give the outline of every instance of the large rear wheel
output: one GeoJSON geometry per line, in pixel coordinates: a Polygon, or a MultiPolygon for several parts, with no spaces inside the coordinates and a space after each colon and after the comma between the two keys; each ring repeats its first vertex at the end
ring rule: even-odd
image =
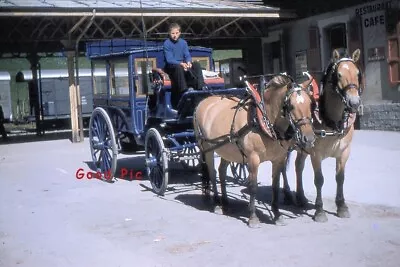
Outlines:
{"type": "Polygon", "coordinates": [[[249,172],[247,164],[238,163],[234,162],[231,162],[230,165],[231,172],[233,176],[234,182],[241,185],[247,185],[248,180],[249,172]]]}
{"type": "Polygon", "coordinates": [[[96,171],[101,173],[102,178],[108,180],[112,180],[115,175],[117,164],[117,159],[118,151],[115,136],[114,129],[110,119],[106,111],[102,107],[98,107],[93,110],[90,120],[89,125],[89,138],[92,158],[96,171]]]}
{"type": "Polygon", "coordinates": [[[181,161],[182,166],[186,169],[194,169],[199,167],[200,165],[200,161],[196,156],[200,154],[200,148],[196,145],[193,146],[192,143],[187,142],[189,141],[185,141],[183,145],[185,145],[185,147],[182,151],[182,156],[187,157],[187,160],[186,158],[181,161]]]}
{"type": "Polygon", "coordinates": [[[146,166],[147,174],[151,183],[154,192],[159,195],[163,196],[166,190],[168,183],[169,175],[168,164],[169,162],[167,152],[165,148],[164,143],[160,134],[158,130],[154,128],[150,128],[146,133],[145,142],[145,148],[146,166]]]}

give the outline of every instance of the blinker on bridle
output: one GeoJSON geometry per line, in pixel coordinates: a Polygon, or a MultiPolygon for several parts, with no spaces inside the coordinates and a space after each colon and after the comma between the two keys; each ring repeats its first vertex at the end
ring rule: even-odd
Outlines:
{"type": "Polygon", "coordinates": [[[302,91],[305,91],[301,87],[295,84],[292,84],[292,89],[288,90],[285,96],[282,109],[283,109],[283,113],[284,115],[288,120],[290,124],[290,125],[295,132],[295,136],[297,143],[300,139],[300,132],[299,127],[303,126],[304,125],[309,124],[312,126],[313,121],[312,117],[309,118],[305,117],[295,120],[292,115],[291,112],[294,108],[291,104],[290,102],[290,98],[293,93],[297,93],[299,97],[300,96],[302,91]]]}
{"type": "Polygon", "coordinates": [[[330,73],[330,80],[327,81],[327,83],[331,83],[334,90],[340,97],[342,101],[346,106],[346,107],[352,109],[348,105],[346,96],[346,92],[351,89],[357,89],[359,96],[361,96],[362,92],[363,91],[361,87],[362,81],[362,75],[360,70],[356,64],[352,59],[348,58],[343,58],[337,61],[338,62],[331,63],[331,65],[327,70],[327,74],[330,73]],[[338,84],[338,68],[340,63],[342,62],[346,62],[349,61],[351,62],[357,67],[358,71],[358,87],[356,84],[352,83],[348,84],[344,88],[340,88],[338,84]]]}

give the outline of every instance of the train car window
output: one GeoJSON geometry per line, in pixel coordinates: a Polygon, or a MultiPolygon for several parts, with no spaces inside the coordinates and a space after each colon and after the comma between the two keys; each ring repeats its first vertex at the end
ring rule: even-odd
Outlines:
{"type": "Polygon", "coordinates": [[[102,94],[106,95],[107,93],[107,87],[106,68],[106,64],[107,63],[103,62],[92,61],[93,75],[93,86],[94,94],[98,95],[102,94]]]}
{"type": "Polygon", "coordinates": [[[129,86],[128,67],[128,63],[127,59],[123,59],[125,60],[120,60],[110,61],[110,82],[111,96],[129,96],[129,86]]]}
{"type": "Polygon", "coordinates": [[[156,58],[135,58],[134,62],[137,79],[135,79],[136,93],[137,96],[146,95],[150,87],[149,75],[151,74],[152,70],[156,68],[157,67],[156,62],[156,58]],[[143,73],[147,73],[144,76],[143,73]]]}
{"type": "Polygon", "coordinates": [[[204,69],[208,71],[210,71],[210,61],[209,57],[192,57],[192,61],[198,61],[200,64],[203,70],[204,69]]]}

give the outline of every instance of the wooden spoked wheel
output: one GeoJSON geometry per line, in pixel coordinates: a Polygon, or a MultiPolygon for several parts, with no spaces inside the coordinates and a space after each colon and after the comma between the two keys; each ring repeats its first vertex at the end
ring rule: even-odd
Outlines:
{"type": "Polygon", "coordinates": [[[109,180],[113,179],[116,171],[117,163],[117,156],[118,152],[117,147],[114,130],[113,126],[109,117],[106,111],[102,107],[98,107],[93,110],[90,120],[89,125],[89,139],[93,163],[95,167],[97,172],[100,172],[103,179],[109,180]]]}
{"type": "Polygon", "coordinates": [[[168,183],[169,176],[168,165],[169,164],[168,159],[167,152],[165,148],[164,143],[160,134],[158,130],[154,128],[150,128],[146,133],[145,142],[145,157],[147,174],[150,181],[153,189],[156,194],[163,196],[166,190],[168,183]]]}
{"type": "MultiPolygon", "coordinates": [[[[182,166],[186,169],[192,169],[197,168],[200,166],[200,162],[199,159],[185,159],[181,161],[182,166]]],[[[200,149],[197,145],[195,146],[185,147],[182,152],[182,156],[192,156],[200,153],[200,149]]],[[[184,145],[190,145],[190,143],[188,142],[184,142],[184,145]]]]}
{"type": "Polygon", "coordinates": [[[237,183],[241,185],[247,185],[248,180],[249,172],[247,164],[232,162],[231,161],[230,166],[231,172],[233,176],[235,183],[237,183]]]}

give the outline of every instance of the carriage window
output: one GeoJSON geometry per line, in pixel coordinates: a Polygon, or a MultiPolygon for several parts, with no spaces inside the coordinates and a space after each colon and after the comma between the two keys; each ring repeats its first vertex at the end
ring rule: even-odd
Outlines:
{"type": "Polygon", "coordinates": [[[204,69],[208,71],[210,71],[210,62],[209,57],[192,57],[192,61],[198,61],[200,64],[203,70],[204,69]]]}
{"type": "Polygon", "coordinates": [[[120,61],[111,61],[110,64],[110,83],[111,95],[114,96],[129,96],[129,87],[128,66],[128,61],[126,60],[122,60],[120,61]]]}
{"type": "Polygon", "coordinates": [[[106,70],[106,66],[105,62],[98,62],[92,61],[93,77],[92,75],[93,82],[93,86],[94,94],[107,94],[107,85],[106,70]]]}
{"type": "Polygon", "coordinates": [[[146,95],[147,91],[150,86],[149,75],[156,66],[156,58],[135,58],[134,63],[135,67],[135,71],[137,75],[137,79],[135,79],[136,93],[138,95],[146,95]],[[148,73],[147,74],[146,76],[141,75],[144,73],[148,73]],[[146,68],[147,65],[147,70],[146,68]]]}

